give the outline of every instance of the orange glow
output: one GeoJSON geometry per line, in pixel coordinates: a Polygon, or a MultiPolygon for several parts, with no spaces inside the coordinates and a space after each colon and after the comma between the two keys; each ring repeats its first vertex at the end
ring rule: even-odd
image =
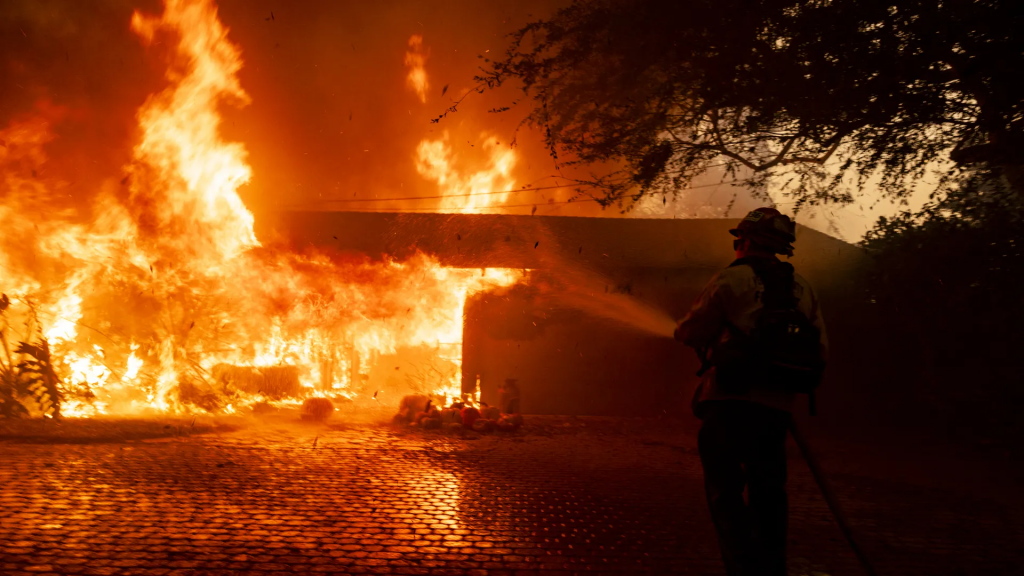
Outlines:
{"type": "Polygon", "coordinates": [[[427,98],[427,92],[430,86],[425,68],[425,63],[429,53],[424,51],[423,43],[423,39],[421,35],[412,35],[408,42],[409,49],[406,53],[404,63],[409,69],[407,77],[407,85],[414,90],[422,102],[425,103],[427,98]]]}
{"type": "Polygon", "coordinates": [[[138,120],[144,136],[134,151],[136,166],[156,173],[132,182],[132,192],[160,205],[150,213],[160,229],[187,223],[195,227],[188,242],[204,244],[197,254],[217,259],[231,256],[258,244],[253,231],[253,218],[237,194],[236,189],[250,179],[251,171],[245,160],[246,153],[241,143],[224,143],[219,136],[220,118],[216,107],[220,101],[229,101],[244,105],[249,101],[236,76],[242,65],[240,52],[227,38],[227,31],[218,20],[215,8],[207,1],[169,0],[162,18],[146,17],[136,11],[130,26],[148,45],[161,29],[177,35],[176,60],[188,63],[184,70],[172,65],[166,75],[173,84],[161,93],[151,96],[139,111],[138,120]],[[154,176],[160,184],[156,189],[152,187],[154,176]],[[139,190],[141,184],[151,185],[146,190],[139,190]]]}
{"type": "MultiPolygon", "coordinates": [[[[243,61],[209,0],[168,0],[160,18],[135,13],[130,26],[147,44],[170,46],[167,89],[149,97],[137,113],[140,137],[123,183],[113,181],[96,195],[92,219],[62,205],[64,184],[35,171],[47,162],[45,150],[57,112],[43,105],[36,116],[14,122],[0,133],[6,145],[0,148],[0,266],[5,271],[0,288],[13,302],[0,323],[8,342],[48,339],[65,398],[64,416],[158,412],[239,412],[258,401],[289,402],[315,395],[366,403],[396,404],[403,393],[433,393],[450,399],[459,395],[463,306],[471,293],[518,282],[517,272],[444,268],[434,258],[420,254],[404,262],[299,254],[259,244],[253,231],[253,217],[237,192],[252,176],[243,145],[221,140],[219,104],[245,105],[249,100],[236,78],[243,61]]],[[[460,185],[476,190],[475,174],[460,185]]]]}
{"type": "Polygon", "coordinates": [[[515,149],[501,146],[496,139],[485,133],[480,135],[489,168],[473,172],[459,170],[456,166],[456,157],[449,143],[449,137],[446,132],[442,138],[437,140],[424,139],[417,147],[416,160],[417,171],[425,178],[436,182],[443,197],[438,211],[445,212],[480,212],[483,207],[504,205],[511,194],[507,191],[515,187],[512,171],[517,161],[515,149]]]}

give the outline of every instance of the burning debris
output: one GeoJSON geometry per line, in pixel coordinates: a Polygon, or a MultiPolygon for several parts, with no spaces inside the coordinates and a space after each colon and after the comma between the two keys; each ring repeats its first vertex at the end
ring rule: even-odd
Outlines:
{"type": "Polygon", "coordinates": [[[425,430],[438,429],[460,432],[470,430],[487,434],[495,431],[514,432],[523,425],[523,415],[516,413],[504,413],[499,409],[480,402],[480,408],[470,405],[468,400],[455,401],[445,408],[436,407],[432,398],[425,395],[408,395],[402,399],[398,412],[392,420],[393,425],[406,427],[421,428],[425,430]]]}
{"type": "Polygon", "coordinates": [[[327,420],[335,410],[333,403],[328,398],[314,397],[305,400],[302,405],[301,418],[305,420],[320,422],[327,420]]]}
{"type": "Polygon", "coordinates": [[[393,422],[397,424],[404,423],[406,424],[414,422],[417,415],[426,412],[429,408],[432,402],[428,396],[420,394],[407,395],[402,398],[400,403],[398,412],[394,418],[393,422]]]}

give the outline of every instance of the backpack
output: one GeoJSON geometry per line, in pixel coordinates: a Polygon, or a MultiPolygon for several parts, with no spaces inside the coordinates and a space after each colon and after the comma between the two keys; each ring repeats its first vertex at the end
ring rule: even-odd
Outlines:
{"type": "Polygon", "coordinates": [[[748,335],[730,324],[730,338],[711,352],[710,363],[716,367],[716,382],[724,393],[743,394],[753,389],[782,391],[811,394],[820,383],[824,366],[820,346],[820,331],[798,308],[799,299],[793,295],[794,271],[791,264],[759,258],[742,258],[730,266],[749,265],[764,285],[764,291],[760,296],[762,308],[753,328],[748,335]]]}

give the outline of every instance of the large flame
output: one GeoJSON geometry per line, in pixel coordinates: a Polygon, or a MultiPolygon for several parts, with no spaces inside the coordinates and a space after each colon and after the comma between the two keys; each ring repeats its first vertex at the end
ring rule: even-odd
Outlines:
{"type": "MultiPolygon", "coordinates": [[[[253,232],[253,218],[237,192],[251,175],[243,145],[221,140],[217,105],[248,102],[236,76],[243,63],[209,0],[168,0],[160,18],[135,13],[130,26],[146,43],[171,45],[168,89],[150,97],[137,113],[141,136],[122,185],[112,184],[97,193],[91,220],[63,205],[65,184],[46,177],[44,149],[60,111],[44,104],[34,116],[16,121],[0,133],[0,208],[2,285],[13,303],[2,314],[4,367],[18,363],[12,342],[47,342],[65,399],[64,415],[193,410],[234,412],[251,403],[322,395],[395,403],[406,392],[433,392],[450,398],[459,394],[463,306],[470,293],[516,282],[517,274],[506,270],[447,269],[423,254],[404,262],[373,263],[368,260],[293,253],[259,243],[253,232]]],[[[477,190],[472,175],[458,186],[477,190]]]]}
{"type": "Polygon", "coordinates": [[[406,53],[404,63],[409,69],[407,77],[407,85],[415,91],[421,102],[425,103],[427,98],[427,92],[429,88],[429,82],[425,67],[426,60],[428,55],[423,46],[423,39],[421,35],[412,35],[408,42],[408,50],[406,53]]]}
{"type": "Polygon", "coordinates": [[[482,147],[489,167],[478,171],[460,170],[447,133],[440,139],[435,140],[425,139],[419,143],[416,153],[416,169],[423,177],[436,182],[442,195],[440,210],[447,212],[480,212],[491,206],[500,206],[506,203],[515,184],[512,172],[517,160],[515,150],[508,146],[502,146],[496,138],[486,133],[481,134],[482,147]]]}
{"type": "MultiPolygon", "coordinates": [[[[212,5],[207,1],[169,0],[161,18],[147,17],[137,12],[133,15],[131,27],[147,43],[151,43],[158,32],[165,31],[176,37],[175,62],[168,70],[167,78],[173,82],[166,90],[149,98],[137,115],[143,138],[134,151],[136,162],[133,172],[142,172],[142,178],[132,183],[132,196],[140,199],[147,216],[160,232],[169,228],[190,227],[192,232],[187,238],[197,256],[218,260],[231,257],[257,244],[253,229],[253,217],[237,194],[237,188],[249,180],[251,172],[245,161],[246,152],[241,144],[223,142],[219,136],[220,119],[216,105],[222,100],[232,100],[243,105],[249,101],[236,76],[242,65],[240,52],[227,38],[227,30],[222,26],[212,5]]],[[[183,240],[162,233],[158,240],[183,240]]]]}

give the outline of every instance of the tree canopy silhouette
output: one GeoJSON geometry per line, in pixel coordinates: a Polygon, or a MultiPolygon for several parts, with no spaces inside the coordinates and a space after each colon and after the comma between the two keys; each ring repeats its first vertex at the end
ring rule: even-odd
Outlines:
{"type": "Polygon", "coordinates": [[[800,204],[847,200],[868,181],[890,197],[902,198],[927,171],[939,168],[941,185],[950,185],[982,168],[1018,193],[1024,190],[1024,74],[1024,10],[1016,0],[801,0],[577,0],[548,19],[532,22],[516,32],[504,57],[487,63],[478,80],[489,88],[517,80],[526,94],[527,122],[541,127],[553,155],[574,164],[594,165],[608,162],[617,167],[594,176],[605,205],[618,202],[626,206],[649,191],[678,191],[710,166],[719,166],[756,192],[763,192],[770,178],[800,204]]]}
{"type": "Polygon", "coordinates": [[[569,165],[611,168],[580,183],[598,187],[602,203],[627,209],[644,194],[677,192],[714,166],[757,194],[781,188],[798,205],[849,201],[862,189],[899,199],[907,196],[926,174],[938,175],[931,200],[920,210],[881,219],[863,242],[877,262],[862,288],[877,307],[879,322],[873,328],[879,356],[896,355],[893,371],[877,390],[908,392],[904,407],[924,420],[949,412],[952,429],[1024,438],[1024,425],[1017,416],[1024,392],[1019,385],[1024,299],[1019,287],[1024,276],[1024,39],[1024,2],[1013,0],[577,0],[545,20],[533,22],[514,33],[505,56],[486,63],[478,79],[485,88],[517,83],[526,94],[518,105],[529,107],[525,122],[540,128],[553,155],[569,165]]]}

